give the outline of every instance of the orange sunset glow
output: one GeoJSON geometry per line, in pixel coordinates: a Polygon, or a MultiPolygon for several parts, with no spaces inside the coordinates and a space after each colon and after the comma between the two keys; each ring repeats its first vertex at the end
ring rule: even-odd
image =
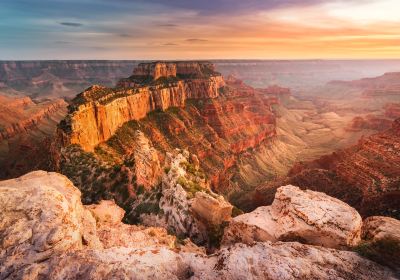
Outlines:
{"type": "Polygon", "coordinates": [[[311,1],[250,1],[246,5],[238,1],[206,1],[200,4],[189,1],[118,1],[112,2],[89,0],[70,5],[61,13],[63,1],[56,5],[50,1],[46,9],[33,8],[22,13],[16,11],[23,5],[16,1],[5,1],[0,14],[4,20],[1,26],[1,40],[0,49],[4,59],[13,59],[16,47],[19,51],[19,58],[33,59],[35,58],[46,59],[55,57],[69,59],[89,58],[94,59],[189,59],[195,57],[201,59],[226,58],[293,59],[325,58],[329,59],[344,58],[400,58],[400,2],[395,0],[311,1]]]}

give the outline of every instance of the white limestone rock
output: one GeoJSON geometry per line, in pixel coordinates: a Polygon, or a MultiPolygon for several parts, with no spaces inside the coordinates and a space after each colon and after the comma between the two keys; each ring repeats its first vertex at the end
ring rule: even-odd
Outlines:
{"type": "Polygon", "coordinates": [[[306,190],[306,191],[301,190],[297,187],[289,185],[278,188],[272,205],[258,208],[253,212],[237,216],[225,230],[223,241],[224,245],[239,242],[250,243],[256,241],[299,241],[304,243],[339,249],[351,247],[357,245],[360,241],[362,222],[361,217],[356,210],[340,200],[331,197],[323,193],[306,190]]]}

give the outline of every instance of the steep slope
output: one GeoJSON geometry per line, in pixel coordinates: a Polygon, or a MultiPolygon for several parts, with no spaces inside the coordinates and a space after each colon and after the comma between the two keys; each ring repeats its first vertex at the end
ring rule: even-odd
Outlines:
{"type": "Polygon", "coordinates": [[[290,93],[285,89],[274,88],[262,93],[232,77],[225,79],[213,70],[213,66],[208,63],[185,62],[169,63],[158,63],[141,65],[130,78],[121,80],[116,89],[108,89],[101,87],[93,87],[77,96],[70,107],[70,113],[60,125],[58,133],[61,146],[57,168],[83,190],[85,199],[90,202],[112,195],[129,213],[132,207],[132,201],[142,189],[152,191],[160,181],[161,173],[156,167],[163,166],[167,152],[173,152],[176,148],[188,149],[190,153],[195,155],[213,190],[228,196],[234,195],[246,185],[234,179],[235,166],[255,148],[264,145],[275,135],[275,115],[273,107],[278,104],[282,94],[286,96],[290,93]],[[154,152],[142,152],[146,150],[154,152]]]}
{"type": "MultiPolygon", "coordinates": [[[[362,138],[357,145],[333,153],[310,162],[299,163],[292,168],[285,182],[295,184],[301,187],[325,192],[346,202],[358,209],[363,216],[374,215],[386,215],[399,217],[400,210],[399,206],[400,194],[400,118],[392,123],[391,129],[373,135],[367,138],[362,138]]],[[[258,187],[255,199],[262,204],[270,204],[275,188],[281,183],[268,184],[258,187]]]]}
{"type": "MultiPolygon", "coordinates": [[[[120,82],[115,89],[106,88],[99,86],[94,86],[88,89],[76,97],[70,106],[69,115],[62,124],[62,133],[64,145],[71,144],[79,144],[87,151],[92,151],[96,145],[109,139],[115,132],[120,127],[125,123],[132,120],[139,120],[145,117],[147,113],[157,110],[165,110],[171,107],[181,107],[185,105],[186,99],[197,99],[214,98],[218,96],[218,91],[224,84],[222,76],[211,68],[207,68],[209,72],[194,76],[189,79],[182,79],[177,76],[177,72],[171,75],[159,77],[157,73],[149,73],[142,75],[135,74],[131,77],[120,82]]],[[[178,76],[187,75],[178,72],[178,76]]],[[[166,63],[154,63],[157,65],[166,63]]]]}
{"type": "Polygon", "coordinates": [[[51,161],[50,150],[51,138],[55,135],[57,123],[65,116],[67,104],[63,99],[37,101],[33,100],[28,97],[14,98],[0,95],[0,178],[8,178],[21,175],[29,171],[39,168],[46,169],[50,168],[49,164],[51,161]]]}

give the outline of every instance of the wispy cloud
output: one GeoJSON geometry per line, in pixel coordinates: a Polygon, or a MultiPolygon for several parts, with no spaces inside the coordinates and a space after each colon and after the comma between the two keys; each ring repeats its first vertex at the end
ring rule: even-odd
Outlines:
{"type": "Polygon", "coordinates": [[[64,41],[58,40],[60,41],[55,41],[54,44],[61,45],[66,45],[71,43],[72,42],[64,41]]]}
{"type": "Polygon", "coordinates": [[[59,24],[64,26],[75,27],[80,27],[84,25],[82,23],[74,22],[60,22],[59,24]]]}
{"type": "Polygon", "coordinates": [[[156,24],[156,26],[161,27],[178,27],[178,25],[176,24],[156,24]]]}
{"type": "Polygon", "coordinates": [[[191,43],[202,43],[207,42],[210,40],[195,38],[188,38],[190,39],[186,39],[185,41],[191,43]]]}

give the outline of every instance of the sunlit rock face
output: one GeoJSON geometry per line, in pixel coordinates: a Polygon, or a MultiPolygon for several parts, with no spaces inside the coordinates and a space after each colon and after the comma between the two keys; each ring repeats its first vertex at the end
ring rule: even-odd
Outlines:
{"type": "Polygon", "coordinates": [[[347,248],[357,245],[360,241],[362,222],[361,217],[355,209],[337,199],[330,197],[323,193],[310,191],[303,191],[296,187],[288,185],[278,188],[275,199],[271,206],[266,206],[258,208],[253,212],[245,214],[235,217],[230,225],[226,230],[223,242],[227,244],[240,240],[250,243],[256,241],[276,241],[280,240],[289,241],[299,241],[305,243],[340,249],[347,248]]]}
{"type": "Polygon", "coordinates": [[[223,77],[208,64],[194,63],[184,63],[178,67],[179,63],[150,63],[148,64],[140,64],[138,68],[134,70],[134,75],[127,79],[121,80],[115,89],[98,86],[92,86],[77,96],[70,107],[70,113],[60,127],[59,133],[61,142],[65,145],[72,144],[79,144],[87,151],[92,151],[95,146],[109,139],[123,123],[133,120],[139,120],[143,118],[150,112],[157,110],[165,110],[172,107],[183,107],[187,99],[202,99],[218,97],[220,88],[224,86],[223,77]]]}
{"type": "Polygon", "coordinates": [[[372,216],[364,220],[363,225],[362,231],[363,239],[369,240],[376,241],[387,239],[391,239],[396,241],[400,244],[400,221],[396,219],[388,217],[382,216],[372,216]]]}
{"type": "MultiPolygon", "coordinates": [[[[35,171],[19,178],[0,182],[0,271],[0,279],[91,279],[95,280],[106,279],[270,279],[361,279],[365,280],[380,279],[396,279],[392,271],[385,267],[361,257],[356,253],[291,242],[257,242],[250,245],[239,243],[217,250],[213,255],[205,255],[202,249],[187,241],[177,241],[176,237],[167,234],[165,229],[122,224],[120,220],[125,212],[112,201],[102,201],[96,205],[82,206],[79,190],[63,175],[41,171],[35,171]]],[[[286,204],[294,203],[293,207],[300,207],[306,200],[292,201],[286,204]]],[[[389,227],[381,227],[389,232],[389,227]]],[[[344,209],[331,208],[332,211],[344,209]]],[[[312,195],[311,200],[317,198],[312,195]]],[[[343,214],[337,213],[338,217],[343,214]]]]}
{"type": "MultiPolygon", "coordinates": [[[[130,212],[133,201],[142,187],[147,191],[158,186],[161,181],[163,167],[167,153],[173,152],[176,148],[189,150],[190,154],[195,155],[213,190],[223,195],[232,195],[246,187],[245,183],[234,183],[237,165],[242,164],[243,160],[256,149],[263,146],[265,150],[269,142],[276,134],[276,119],[274,106],[278,106],[281,95],[289,96],[288,89],[273,87],[265,93],[251,87],[231,76],[225,81],[223,77],[215,71],[212,64],[201,62],[143,63],[131,77],[121,80],[116,88],[112,89],[99,86],[94,86],[77,96],[71,105],[69,115],[59,125],[58,134],[60,155],[56,170],[68,176],[84,192],[85,204],[101,199],[113,197],[120,206],[130,212]],[[154,81],[155,71],[166,71],[176,64],[176,77],[167,73],[154,81]],[[121,171],[117,174],[113,169],[126,172],[126,177],[121,171]],[[90,163],[85,157],[91,158],[90,163]]],[[[262,177],[262,170],[251,169],[262,177]]],[[[245,180],[247,173],[243,171],[245,180]]]]}

